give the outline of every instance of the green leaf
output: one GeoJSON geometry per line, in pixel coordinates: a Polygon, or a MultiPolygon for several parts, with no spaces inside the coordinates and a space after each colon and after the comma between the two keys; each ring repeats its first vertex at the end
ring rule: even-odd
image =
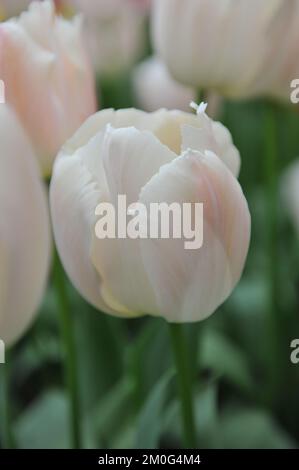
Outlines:
{"type": "Polygon", "coordinates": [[[87,410],[92,409],[102,396],[113,386],[118,382],[123,373],[124,364],[125,336],[124,329],[125,325],[123,321],[97,311],[89,306],[80,299],[80,307],[76,317],[77,356],[80,386],[80,389],[84,407],[87,410]]]}
{"type": "Polygon", "coordinates": [[[219,421],[217,426],[214,430],[212,445],[213,448],[232,448],[239,449],[243,448],[250,449],[284,449],[295,448],[296,444],[290,437],[277,423],[272,416],[262,410],[245,408],[243,409],[227,409],[219,421]]]}
{"type": "Polygon", "coordinates": [[[106,393],[94,408],[90,414],[88,419],[92,420],[95,434],[104,447],[113,447],[112,441],[117,440],[119,436],[130,421],[132,416],[132,407],[130,406],[133,388],[132,384],[126,378],[122,380],[106,393]]]}
{"type": "Polygon", "coordinates": [[[152,449],[158,448],[161,435],[163,420],[163,411],[166,399],[167,388],[171,380],[174,375],[174,371],[168,371],[157,383],[150,393],[148,398],[144,406],[141,410],[138,420],[136,440],[136,448],[143,449],[141,448],[152,449]]]}
{"type": "Polygon", "coordinates": [[[210,368],[215,372],[224,376],[225,380],[230,382],[246,391],[252,392],[254,386],[247,357],[240,348],[232,343],[228,337],[221,333],[211,329],[205,329],[202,340],[201,363],[202,367],[210,368]]]}
{"type": "MultiPolygon", "coordinates": [[[[197,434],[199,438],[200,447],[208,447],[209,437],[217,424],[217,384],[214,382],[210,384],[198,387],[194,396],[194,403],[195,423],[197,434]]],[[[163,426],[162,432],[167,439],[167,443],[171,444],[176,443],[178,447],[181,442],[182,431],[181,427],[182,427],[180,407],[180,403],[176,397],[167,405],[162,426],[163,426]]]]}
{"type": "Polygon", "coordinates": [[[131,380],[134,384],[134,402],[137,412],[145,401],[149,392],[153,388],[156,383],[164,374],[172,363],[172,361],[168,338],[167,324],[164,320],[147,318],[143,322],[141,331],[135,340],[131,344],[128,352],[127,365],[127,370],[131,380]]]}
{"type": "Polygon", "coordinates": [[[53,390],[44,394],[24,411],[15,424],[14,431],[19,448],[26,449],[58,449],[69,448],[70,444],[69,439],[69,412],[67,400],[64,394],[57,390],[53,390]]]}

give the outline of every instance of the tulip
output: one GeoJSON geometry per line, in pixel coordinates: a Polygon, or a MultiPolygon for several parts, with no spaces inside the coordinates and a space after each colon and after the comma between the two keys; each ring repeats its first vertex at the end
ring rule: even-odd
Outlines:
{"type": "Polygon", "coordinates": [[[81,38],[81,21],[79,17],[75,17],[71,22],[55,16],[54,4],[50,1],[32,3],[28,11],[23,13],[20,17],[0,24],[0,78],[5,82],[6,94],[6,100],[15,110],[31,141],[37,155],[43,175],[50,175],[54,158],[62,144],[73,134],[86,118],[96,110],[96,105],[92,70],[87,59],[81,38]]]}
{"type": "Polygon", "coordinates": [[[31,145],[12,110],[2,104],[0,108],[0,140],[1,144],[0,167],[0,308],[0,337],[8,345],[16,341],[24,332],[31,322],[39,306],[44,290],[49,266],[51,242],[48,207],[45,192],[31,145]]]}
{"type": "Polygon", "coordinates": [[[299,234],[299,160],[297,160],[289,166],[285,172],[282,177],[281,184],[281,190],[284,204],[285,208],[289,215],[295,227],[299,234]]]}
{"type": "Polygon", "coordinates": [[[261,76],[271,43],[271,36],[269,36],[269,29],[275,21],[283,3],[289,3],[282,0],[273,0],[265,2],[258,0],[209,0],[155,0],[153,10],[153,38],[156,50],[165,62],[174,78],[183,84],[201,89],[212,89],[230,97],[247,97],[257,93],[256,82],[261,76]]]}
{"type": "Polygon", "coordinates": [[[143,53],[145,45],[145,31],[146,7],[145,3],[132,0],[59,0],[55,0],[61,12],[68,12],[72,10],[82,12],[84,19],[84,33],[87,46],[96,71],[99,75],[108,77],[119,74],[129,69],[143,53]]]}
{"type": "Polygon", "coordinates": [[[189,111],[189,102],[195,100],[196,96],[194,89],[182,85],[177,82],[170,76],[166,66],[158,57],[152,57],[145,60],[135,68],[133,75],[133,81],[136,98],[139,106],[146,111],[151,112],[163,107],[170,109],[178,109],[184,111],[189,111]]]}
{"type": "Polygon", "coordinates": [[[290,98],[291,90],[290,85],[293,80],[299,78],[299,2],[296,0],[283,2],[276,19],[272,24],[268,34],[269,50],[263,66],[262,71],[256,85],[257,93],[264,94],[283,100],[290,102],[290,98]]]}
{"type": "Polygon", "coordinates": [[[200,106],[196,115],[175,111],[160,110],[150,114],[133,109],[115,111],[111,109],[104,110],[89,118],[61,150],[55,162],[50,191],[50,201],[55,240],[64,267],[75,286],[88,301],[104,312],[124,317],[135,317],[146,313],[166,318],[170,322],[192,322],[204,319],[214,311],[230,294],[240,278],[247,253],[250,235],[250,217],[246,201],[236,177],[239,167],[239,154],[232,142],[229,132],[221,124],[211,121],[200,106]],[[117,196],[126,195],[129,204],[139,202],[148,207],[151,202],[204,203],[203,246],[196,251],[184,249],[184,239],[163,239],[97,238],[95,231],[97,220],[96,209],[101,202],[110,202],[116,206],[117,196]]]}

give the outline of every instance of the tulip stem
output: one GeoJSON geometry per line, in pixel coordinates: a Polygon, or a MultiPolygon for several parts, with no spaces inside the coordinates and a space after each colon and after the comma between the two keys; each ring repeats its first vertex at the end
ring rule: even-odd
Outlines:
{"type": "MultiPolygon", "coordinates": [[[[276,115],[275,107],[270,103],[266,103],[265,116],[265,176],[267,196],[267,233],[268,255],[269,285],[269,320],[270,336],[272,343],[272,351],[270,352],[271,362],[270,366],[271,370],[276,371],[275,375],[280,376],[277,372],[281,359],[279,351],[280,324],[279,299],[278,242],[278,161],[276,115]]],[[[275,387],[274,382],[271,386],[275,387]]]]}
{"type": "Polygon", "coordinates": [[[3,447],[6,449],[15,449],[15,443],[13,434],[12,429],[11,415],[10,398],[10,380],[9,357],[7,352],[6,354],[6,360],[5,364],[0,364],[1,372],[1,379],[2,385],[1,390],[3,404],[2,409],[3,421],[3,425],[1,435],[3,447]]]}
{"type": "Polygon", "coordinates": [[[77,366],[75,345],[74,338],[73,321],[70,315],[69,305],[65,281],[65,276],[57,253],[56,252],[54,268],[54,281],[56,289],[60,317],[61,333],[64,355],[64,362],[66,381],[70,402],[70,422],[72,442],[73,448],[78,449],[81,447],[80,412],[77,373],[77,366]]]}
{"type": "Polygon", "coordinates": [[[193,403],[192,376],[190,365],[190,360],[188,352],[188,348],[186,342],[186,337],[183,329],[183,325],[179,324],[170,324],[170,334],[173,352],[174,360],[176,368],[178,389],[180,397],[181,407],[181,412],[184,436],[184,444],[186,448],[196,448],[196,435],[194,418],[193,403]]]}

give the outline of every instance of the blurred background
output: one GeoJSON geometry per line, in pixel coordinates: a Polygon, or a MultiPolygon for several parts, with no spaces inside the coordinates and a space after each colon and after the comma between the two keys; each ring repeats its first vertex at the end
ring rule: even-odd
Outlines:
{"type": "MultiPolygon", "coordinates": [[[[249,204],[252,220],[251,245],[243,277],[230,298],[209,319],[194,325],[185,325],[193,360],[196,423],[198,428],[198,444],[200,448],[296,448],[299,444],[299,366],[291,362],[291,341],[299,336],[299,260],[298,237],[281,195],[281,175],[299,155],[299,106],[261,96],[235,100],[221,96],[218,90],[203,94],[208,104],[207,113],[227,126],[241,155],[240,182],[249,204]]],[[[63,274],[66,283],[65,300],[71,313],[75,337],[74,355],[78,365],[78,399],[80,403],[81,445],[85,448],[176,448],[182,446],[180,413],[166,321],[149,317],[131,320],[118,319],[98,312],[85,302],[63,274]]],[[[153,58],[153,46],[150,33],[151,1],[123,1],[121,7],[114,1],[66,2],[56,1],[57,12],[68,18],[81,9],[85,17],[86,42],[94,62],[99,109],[135,107],[149,111],[163,107],[187,109],[191,100],[200,101],[202,90],[175,82],[160,59],[153,58]]],[[[12,433],[10,444],[18,448],[70,448],[73,444],[68,422],[70,412],[64,364],[65,352],[60,331],[59,307],[53,277],[50,272],[47,289],[35,320],[30,329],[7,353],[5,369],[0,365],[0,425],[1,447],[5,447],[5,425],[9,420],[12,433]],[[8,385],[9,417],[4,398],[4,374],[8,385]]],[[[0,17],[3,21],[21,12],[30,2],[21,1],[0,1],[0,17]]]]}

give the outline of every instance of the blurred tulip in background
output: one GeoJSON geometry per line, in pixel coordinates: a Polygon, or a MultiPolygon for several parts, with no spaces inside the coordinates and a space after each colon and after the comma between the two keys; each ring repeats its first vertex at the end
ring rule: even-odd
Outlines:
{"type": "Polygon", "coordinates": [[[83,46],[81,35],[81,17],[75,17],[70,22],[56,16],[53,1],[32,2],[27,12],[21,14],[19,18],[15,18],[0,24],[0,78],[4,81],[6,90],[6,101],[13,107],[29,137],[35,150],[43,175],[50,175],[54,158],[64,141],[71,136],[84,120],[96,110],[96,104],[93,73],[83,46]]]}
{"type": "Polygon", "coordinates": [[[49,266],[51,242],[48,207],[45,190],[42,183],[32,147],[12,110],[5,105],[0,105],[0,140],[1,144],[0,167],[0,336],[8,346],[20,337],[28,326],[37,310],[44,294],[49,266]]]}
{"type": "Polygon", "coordinates": [[[240,0],[236,2],[232,0],[173,0],[154,0],[152,29],[155,49],[165,62],[174,78],[183,84],[201,89],[215,89],[221,94],[236,98],[242,98],[258,94],[257,83],[261,78],[264,72],[264,66],[273,42],[271,33],[271,29],[281,12],[282,7],[289,8],[286,4],[293,3],[280,0],[263,1],[257,0],[240,0]]]}
{"type": "Polygon", "coordinates": [[[182,85],[175,81],[170,75],[164,63],[158,57],[151,57],[138,65],[135,69],[133,75],[133,79],[135,95],[138,103],[138,106],[146,111],[151,112],[163,107],[170,109],[176,109],[184,111],[190,111],[189,102],[196,100],[196,93],[194,89],[182,85]]]}
{"type": "Polygon", "coordinates": [[[98,74],[102,76],[109,76],[118,74],[128,70],[137,60],[143,53],[145,45],[145,21],[147,14],[148,6],[148,2],[129,0],[92,0],[88,1],[82,0],[59,0],[55,2],[59,11],[68,13],[71,12],[80,12],[83,16],[85,41],[89,51],[90,57],[98,74]]]}
{"type": "Polygon", "coordinates": [[[269,30],[267,39],[268,43],[268,52],[263,64],[262,70],[260,75],[257,79],[256,88],[257,93],[274,97],[285,101],[290,102],[290,85],[293,80],[299,77],[299,4],[298,0],[291,0],[289,1],[281,1],[281,5],[276,17],[272,22],[269,30]]]}

